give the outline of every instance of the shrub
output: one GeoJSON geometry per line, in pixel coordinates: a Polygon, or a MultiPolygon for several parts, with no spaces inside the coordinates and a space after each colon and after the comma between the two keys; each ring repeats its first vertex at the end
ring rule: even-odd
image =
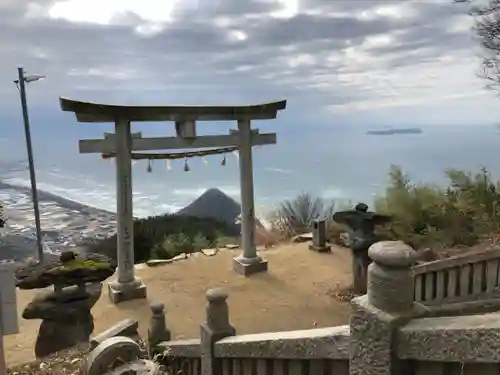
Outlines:
{"type": "Polygon", "coordinates": [[[263,246],[266,248],[270,248],[277,245],[281,242],[288,240],[282,234],[272,230],[266,228],[261,226],[256,226],[254,234],[255,242],[256,246],[263,246]]]}
{"type": "Polygon", "coordinates": [[[494,181],[486,169],[482,169],[476,174],[455,170],[446,171],[449,186],[443,187],[427,184],[414,184],[401,168],[392,165],[389,175],[389,184],[384,194],[376,199],[376,210],[393,216],[393,221],[387,228],[386,233],[389,238],[402,240],[417,248],[426,247],[443,247],[470,246],[476,243],[483,237],[499,231],[500,227],[500,196],[499,183],[494,181]]]}
{"type": "Polygon", "coordinates": [[[181,254],[190,254],[210,247],[209,241],[202,235],[198,233],[192,239],[183,233],[177,233],[168,236],[161,242],[155,245],[153,249],[150,257],[157,259],[169,259],[181,254]]]}
{"type": "MultiPolygon", "coordinates": [[[[374,209],[379,213],[391,215],[393,219],[391,223],[377,230],[384,239],[396,239],[404,241],[416,248],[430,247],[434,249],[467,246],[471,246],[486,238],[497,238],[500,234],[500,183],[494,180],[485,168],[474,174],[456,170],[449,170],[445,172],[448,182],[447,186],[413,183],[409,177],[400,167],[392,166],[389,172],[389,182],[384,193],[376,197],[374,209]]],[[[289,238],[294,235],[310,231],[314,219],[322,217],[327,218],[327,237],[332,242],[339,243],[340,234],[350,229],[335,222],[331,219],[335,207],[334,203],[307,193],[302,193],[296,199],[284,201],[271,216],[272,230],[289,238]]],[[[348,206],[340,209],[352,209],[352,203],[348,206]]]]}
{"type": "Polygon", "coordinates": [[[333,201],[328,201],[321,197],[317,197],[309,193],[302,193],[292,200],[286,200],[279,206],[277,210],[272,213],[270,220],[273,231],[280,234],[284,237],[290,238],[295,235],[303,233],[310,232],[312,227],[313,221],[316,219],[324,218],[330,221],[335,211],[335,205],[333,201]]]}
{"type": "Polygon", "coordinates": [[[230,244],[235,244],[238,242],[238,238],[226,236],[222,234],[218,234],[217,238],[213,244],[211,243],[209,244],[209,248],[222,248],[230,244]]]}

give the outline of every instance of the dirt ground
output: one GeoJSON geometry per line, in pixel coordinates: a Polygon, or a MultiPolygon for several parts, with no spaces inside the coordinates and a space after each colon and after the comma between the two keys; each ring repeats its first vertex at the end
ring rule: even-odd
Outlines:
{"type": "MultiPolygon", "coordinates": [[[[223,287],[229,294],[228,302],[231,322],[239,334],[303,329],[348,324],[349,305],[333,297],[335,291],[349,286],[351,279],[349,249],[333,247],[331,254],[321,254],[310,251],[307,244],[293,244],[262,251],[261,255],[270,262],[268,274],[258,274],[248,278],[237,275],[231,270],[231,260],[240,250],[224,251],[212,257],[198,256],[174,263],[152,268],[138,266],[137,274],[148,286],[148,300],[137,300],[114,305],[109,302],[106,287],[101,298],[93,309],[95,321],[95,334],[126,318],[138,319],[141,333],[145,338],[151,314],[148,301],[156,301],[165,303],[168,326],[175,338],[199,337],[199,324],[204,321],[205,291],[214,287],[223,287]]],[[[20,318],[20,334],[4,337],[7,365],[11,366],[34,360],[33,350],[40,321],[27,321],[20,318]]],[[[34,295],[33,291],[18,291],[18,302],[19,314],[34,295]]]]}

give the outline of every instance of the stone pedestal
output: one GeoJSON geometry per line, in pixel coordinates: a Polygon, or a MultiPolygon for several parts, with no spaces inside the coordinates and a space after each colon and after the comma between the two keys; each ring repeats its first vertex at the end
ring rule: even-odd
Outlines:
{"type": "Polygon", "coordinates": [[[367,275],[368,267],[370,262],[369,258],[367,254],[357,254],[352,251],[352,267],[353,289],[360,294],[365,294],[367,291],[367,275]]]}
{"type": "Polygon", "coordinates": [[[309,245],[309,248],[310,250],[322,253],[330,252],[331,250],[331,246],[327,245],[322,246],[318,246],[313,243],[309,245]]]}
{"type": "Polygon", "coordinates": [[[87,342],[94,329],[94,322],[93,317],[90,311],[101,295],[102,283],[90,285],[86,290],[79,286],[75,286],[59,289],[58,291],[42,294],[38,296],[31,302],[28,305],[23,312],[23,319],[42,319],[35,346],[35,357],[40,358],[48,356],[55,352],[71,347],[79,343],[87,342]]]}
{"type": "Polygon", "coordinates": [[[369,254],[373,261],[368,270],[368,286],[367,295],[353,299],[351,303],[350,330],[351,339],[350,352],[350,375],[403,375],[412,372],[406,367],[407,363],[396,360],[393,355],[394,341],[394,334],[398,328],[413,318],[420,316],[427,310],[413,300],[414,281],[411,268],[417,253],[410,247],[399,241],[384,241],[372,245],[369,250],[369,254]]]}
{"type": "Polygon", "coordinates": [[[36,358],[43,358],[60,351],[75,346],[76,344],[88,342],[91,335],[94,329],[94,322],[93,317],[88,311],[68,317],[65,321],[43,320],[40,326],[34,350],[36,358]]]}
{"type": "Polygon", "coordinates": [[[263,272],[267,272],[268,268],[268,264],[267,260],[265,260],[257,256],[252,258],[247,258],[243,256],[239,256],[234,258],[233,259],[233,270],[237,273],[241,275],[248,276],[258,273],[263,272]]]}
{"type": "Polygon", "coordinates": [[[108,293],[110,301],[115,304],[131,300],[138,299],[143,299],[147,298],[147,290],[146,286],[139,278],[135,278],[134,282],[125,283],[121,283],[117,280],[109,282],[108,285],[108,293]]]}

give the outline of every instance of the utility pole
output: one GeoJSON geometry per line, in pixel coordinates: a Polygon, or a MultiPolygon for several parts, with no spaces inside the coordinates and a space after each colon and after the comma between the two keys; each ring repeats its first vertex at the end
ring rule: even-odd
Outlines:
{"type": "Polygon", "coordinates": [[[32,146],[29,120],[25,85],[30,82],[45,78],[39,75],[25,76],[23,68],[18,68],[18,80],[13,82],[15,82],[20,92],[25,134],[30,176],[32,199],[34,211],[36,229],[36,233],[38,252],[38,258],[41,263],[44,257],[41,229],[39,206],[37,190],[35,169],[32,146]]]}

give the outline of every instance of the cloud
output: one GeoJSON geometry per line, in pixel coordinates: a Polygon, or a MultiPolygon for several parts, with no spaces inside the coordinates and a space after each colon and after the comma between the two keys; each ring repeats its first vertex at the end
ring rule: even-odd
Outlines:
{"type": "MultiPolygon", "coordinates": [[[[188,198],[195,199],[201,195],[209,189],[209,187],[205,188],[201,187],[200,188],[184,189],[174,189],[172,192],[173,195],[188,198]]],[[[240,194],[240,190],[238,186],[222,186],[217,188],[222,191],[226,194],[234,198],[239,198],[240,194]]]]}
{"type": "Polygon", "coordinates": [[[273,167],[268,167],[264,168],[265,171],[277,173],[282,174],[292,174],[293,172],[292,170],[279,168],[273,167]]]}
{"type": "MultiPolygon", "coordinates": [[[[479,62],[470,35],[471,19],[465,14],[467,9],[446,0],[426,1],[328,0],[175,0],[162,2],[154,0],[76,0],[48,1],[3,0],[0,5],[0,21],[3,27],[0,37],[0,79],[5,82],[14,78],[16,65],[24,65],[29,72],[46,74],[49,79],[30,90],[30,100],[41,103],[54,100],[60,95],[114,102],[165,102],[206,103],[255,102],[278,98],[290,98],[289,112],[315,116],[345,115],[390,108],[434,106],[439,102],[453,103],[463,100],[489,100],[483,90],[484,83],[474,75],[479,62]]],[[[15,87],[0,88],[0,99],[13,102],[15,87]]]]}

